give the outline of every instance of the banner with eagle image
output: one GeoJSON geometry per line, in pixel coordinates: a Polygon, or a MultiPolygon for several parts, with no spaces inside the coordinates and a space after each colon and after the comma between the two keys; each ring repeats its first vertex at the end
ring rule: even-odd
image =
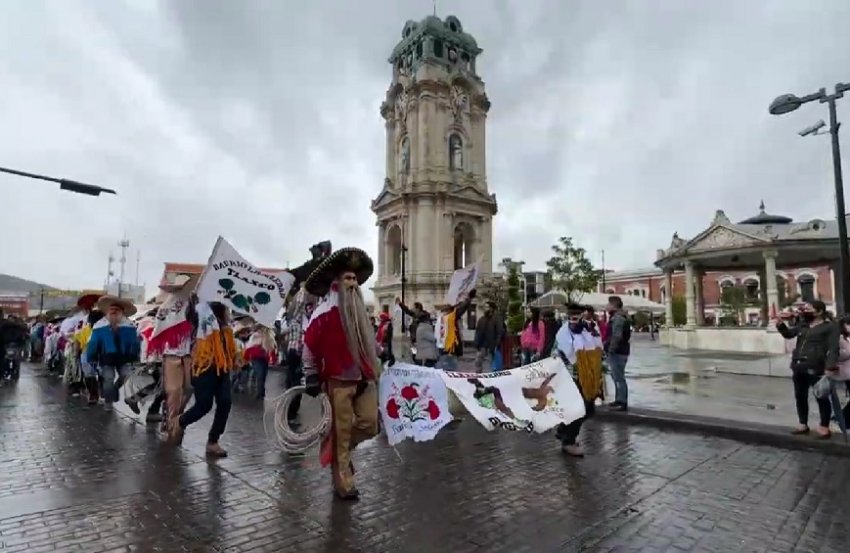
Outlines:
{"type": "Polygon", "coordinates": [[[440,375],[448,389],[453,392],[471,415],[488,430],[498,428],[543,433],[562,423],[568,424],[586,415],[584,401],[563,361],[558,358],[548,358],[515,369],[489,373],[467,373],[440,371],[440,375]]]}
{"type": "Polygon", "coordinates": [[[202,301],[223,303],[234,311],[251,317],[257,322],[269,328],[273,327],[276,317],[283,307],[284,301],[296,277],[287,271],[268,273],[262,271],[244,259],[223,237],[219,236],[209,260],[196,289],[197,296],[202,301]]]}

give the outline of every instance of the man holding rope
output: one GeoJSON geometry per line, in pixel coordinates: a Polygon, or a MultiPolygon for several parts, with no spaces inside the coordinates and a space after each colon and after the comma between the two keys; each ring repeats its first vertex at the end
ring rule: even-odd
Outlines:
{"type": "Polygon", "coordinates": [[[373,263],[366,253],[356,248],[344,248],[333,253],[322,261],[305,282],[306,291],[315,296],[322,297],[305,331],[302,356],[307,394],[316,397],[323,390],[328,396],[331,407],[332,429],[322,445],[321,458],[323,466],[331,465],[334,489],[338,497],[345,500],[356,499],[359,494],[354,483],[354,470],[350,454],[358,444],[378,434],[378,407],[376,382],[381,366],[376,353],[375,332],[370,322],[360,287],[373,273],[373,263]]]}

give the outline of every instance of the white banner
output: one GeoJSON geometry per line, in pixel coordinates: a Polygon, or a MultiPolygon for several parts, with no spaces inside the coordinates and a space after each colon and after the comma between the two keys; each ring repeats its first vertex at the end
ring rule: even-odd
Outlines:
{"type": "Polygon", "coordinates": [[[379,403],[384,426],[390,445],[394,445],[409,437],[418,442],[433,440],[439,431],[453,419],[449,411],[447,390],[438,370],[402,363],[397,363],[390,367],[385,368],[380,376],[379,389],[379,403]]]}
{"type": "Polygon", "coordinates": [[[440,374],[449,390],[453,392],[471,414],[488,430],[496,428],[542,433],[562,423],[568,424],[586,415],[584,402],[571,376],[560,358],[548,358],[516,369],[490,373],[472,373],[444,372],[440,374]]]}
{"type": "Polygon", "coordinates": [[[480,271],[481,262],[479,261],[464,268],[455,270],[451,278],[449,288],[446,297],[446,303],[453,306],[466,300],[470,291],[474,289],[477,283],[480,271]]]}
{"type": "Polygon", "coordinates": [[[286,271],[275,273],[264,273],[247,261],[223,238],[219,236],[207,266],[204,270],[196,290],[199,299],[210,302],[217,301],[223,303],[236,312],[250,316],[259,323],[267,327],[273,327],[277,314],[281,311],[286,297],[296,277],[286,271]]]}

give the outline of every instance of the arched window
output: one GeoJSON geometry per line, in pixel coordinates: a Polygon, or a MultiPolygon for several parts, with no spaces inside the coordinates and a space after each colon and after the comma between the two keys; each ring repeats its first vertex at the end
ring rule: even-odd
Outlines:
{"type": "Polygon", "coordinates": [[[801,274],[797,279],[798,285],[799,287],[801,300],[805,302],[810,302],[816,300],[816,280],[814,276],[810,274],[801,274]]]}
{"type": "Polygon", "coordinates": [[[757,279],[750,277],[742,281],[746,291],[746,296],[748,300],[759,300],[759,283],[757,279]]]}
{"type": "Polygon", "coordinates": [[[401,275],[402,240],[402,233],[401,229],[398,225],[394,225],[387,231],[386,246],[386,273],[389,275],[401,275]]]}
{"type": "Polygon", "coordinates": [[[454,270],[464,268],[475,260],[473,256],[473,249],[474,231],[472,227],[469,223],[460,223],[455,227],[454,234],[454,270]]]}
{"type": "Polygon", "coordinates": [[[663,283],[659,288],[661,303],[666,303],[667,297],[667,292],[666,287],[663,283]]]}
{"type": "Polygon", "coordinates": [[[462,170],[464,166],[464,161],[463,140],[459,134],[454,133],[449,136],[449,140],[448,144],[449,148],[449,166],[452,171],[462,170]]]}

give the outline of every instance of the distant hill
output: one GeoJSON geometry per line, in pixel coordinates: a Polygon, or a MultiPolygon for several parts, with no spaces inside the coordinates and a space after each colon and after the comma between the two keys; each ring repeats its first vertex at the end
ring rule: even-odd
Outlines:
{"type": "MultiPolygon", "coordinates": [[[[29,294],[30,298],[30,309],[39,309],[41,300],[41,291],[54,291],[59,289],[47,285],[10,275],[0,274],[0,292],[25,292],[29,294]]],[[[76,302],[76,298],[59,297],[44,297],[44,310],[61,309],[65,309],[74,306],[76,302]]]]}

